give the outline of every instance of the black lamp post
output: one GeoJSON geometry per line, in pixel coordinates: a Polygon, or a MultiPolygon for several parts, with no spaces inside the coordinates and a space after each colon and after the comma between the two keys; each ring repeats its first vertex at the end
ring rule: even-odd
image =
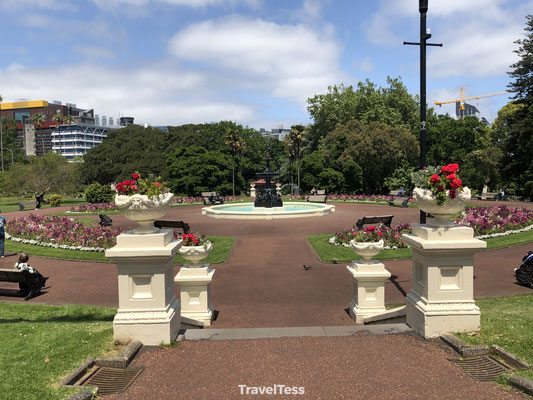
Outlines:
{"type": "MultiPolygon", "coordinates": [[[[426,140],[427,134],[426,111],[426,46],[435,46],[442,47],[442,44],[427,43],[427,40],[432,37],[426,26],[428,4],[428,0],[419,0],[420,24],[420,42],[403,42],[404,45],[416,45],[420,46],[420,168],[426,167],[426,140]]],[[[426,213],[420,210],[420,223],[426,223],[426,213]]]]}

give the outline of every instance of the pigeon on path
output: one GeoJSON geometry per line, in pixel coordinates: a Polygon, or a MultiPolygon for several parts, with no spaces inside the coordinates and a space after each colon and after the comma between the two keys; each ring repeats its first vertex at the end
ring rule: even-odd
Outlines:
{"type": "Polygon", "coordinates": [[[304,271],[305,270],[311,270],[312,268],[313,267],[305,264],[303,264],[304,271]]]}

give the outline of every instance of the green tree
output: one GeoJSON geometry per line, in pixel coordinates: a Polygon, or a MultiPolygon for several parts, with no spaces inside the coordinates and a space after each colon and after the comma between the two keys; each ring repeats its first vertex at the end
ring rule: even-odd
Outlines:
{"type": "Polygon", "coordinates": [[[387,77],[388,88],[378,87],[370,81],[359,82],[355,91],[352,86],[336,85],[328,88],[328,93],[316,95],[308,100],[308,110],[314,122],[310,129],[305,145],[311,150],[318,148],[321,139],[340,125],[344,125],[353,119],[365,122],[380,121],[392,126],[402,127],[416,134],[418,133],[419,105],[418,98],[409,94],[401,79],[387,77]]]}
{"type": "Polygon", "coordinates": [[[320,147],[326,159],[336,163],[341,166],[348,160],[352,160],[362,167],[362,188],[364,193],[383,193],[386,189],[384,182],[385,178],[389,176],[399,167],[404,165],[413,166],[417,164],[419,148],[416,137],[403,127],[393,127],[380,122],[363,123],[354,119],[346,124],[338,127],[324,138],[320,147]]]}
{"type": "Polygon", "coordinates": [[[533,15],[526,16],[525,38],[516,41],[519,47],[515,52],[519,55],[520,59],[511,66],[512,70],[509,74],[512,80],[508,87],[515,92],[514,98],[516,107],[506,118],[504,122],[508,130],[508,136],[504,146],[503,173],[509,185],[516,187],[517,194],[533,199],[533,157],[530,156],[533,152],[533,15]]]}
{"type": "Polygon", "coordinates": [[[239,130],[228,127],[225,134],[225,143],[230,150],[232,159],[232,195],[235,196],[235,160],[236,156],[242,152],[245,147],[241,136],[239,130]]]}
{"type": "MultiPolygon", "coordinates": [[[[32,115],[32,120],[37,130],[37,132],[36,136],[39,136],[41,143],[41,150],[44,154],[44,147],[42,143],[42,139],[40,133],[42,124],[46,121],[46,117],[43,113],[39,112],[32,115]]],[[[36,146],[37,148],[37,143],[40,141],[36,140],[36,146]]]]}
{"type": "Polygon", "coordinates": [[[326,161],[325,157],[323,152],[317,150],[303,157],[301,161],[302,175],[302,181],[301,179],[302,187],[299,189],[304,192],[309,192],[313,188],[320,188],[320,182],[319,175],[327,168],[326,161]]]}
{"type": "Polygon", "coordinates": [[[197,196],[202,192],[211,191],[215,191],[225,195],[231,193],[230,175],[231,167],[231,163],[223,152],[217,151],[211,151],[199,146],[192,146],[185,148],[183,147],[178,149],[167,158],[168,168],[168,181],[173,193],[180,194],[186,194],[190,196],[197,196]]]}
{"type": "Polygon", "coordinates": [[[287,145],[289,149],[289,153],[296,159],[297,177],[297,185],[300,189],[301,180],[300,182],[300,155],[301,147],[304,137],[307,132],[304,126],[300,124],[291,127],[291,129],[287,137],[287,145]]]}

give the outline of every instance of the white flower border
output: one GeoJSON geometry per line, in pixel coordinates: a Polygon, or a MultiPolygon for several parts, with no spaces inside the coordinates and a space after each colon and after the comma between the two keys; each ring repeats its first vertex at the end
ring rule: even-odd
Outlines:
{"type": "MultiPolygon", "coordinates": [[[[482,240],[490,238],[506,236],[514,234],[528,231],[533,229],[533,224],[517,230],[509,230],[504,232],[500,232],[486,235],[481,235],[474,238],[482,240]]],[[[336,243],[336,236],[334,236],[328,239],[328,243],[337,246],[351,247],[349,243],[336,243]]],[[[398,246],[384,246],[383,249],[385,250],[398,249],[398,246]]]]}
{"type": "Polygon", "coordinates": [[[103,252],[107,249],[104,248],[96,247],[72,246],[72,245],[57,244],[49,242],[43,242],[36,240],[30,239],[26,239],[14,237],[6,233],[5,238],[14,242],[19,242],[19,243],[35,245],[44,247],[48,247],[60,249],[73,250],[87,251],[92,252],[103,252]]]}

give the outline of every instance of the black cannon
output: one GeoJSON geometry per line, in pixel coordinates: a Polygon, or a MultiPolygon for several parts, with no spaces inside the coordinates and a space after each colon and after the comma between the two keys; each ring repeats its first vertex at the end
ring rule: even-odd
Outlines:
{"type": "Polygon", "coordinates": [[[515,276],[518,282],[523,285],[529,287],[533,289],[533,251],[529,251],[522,259],[523,262],[519,268],[515,269],[515,276]]]}

